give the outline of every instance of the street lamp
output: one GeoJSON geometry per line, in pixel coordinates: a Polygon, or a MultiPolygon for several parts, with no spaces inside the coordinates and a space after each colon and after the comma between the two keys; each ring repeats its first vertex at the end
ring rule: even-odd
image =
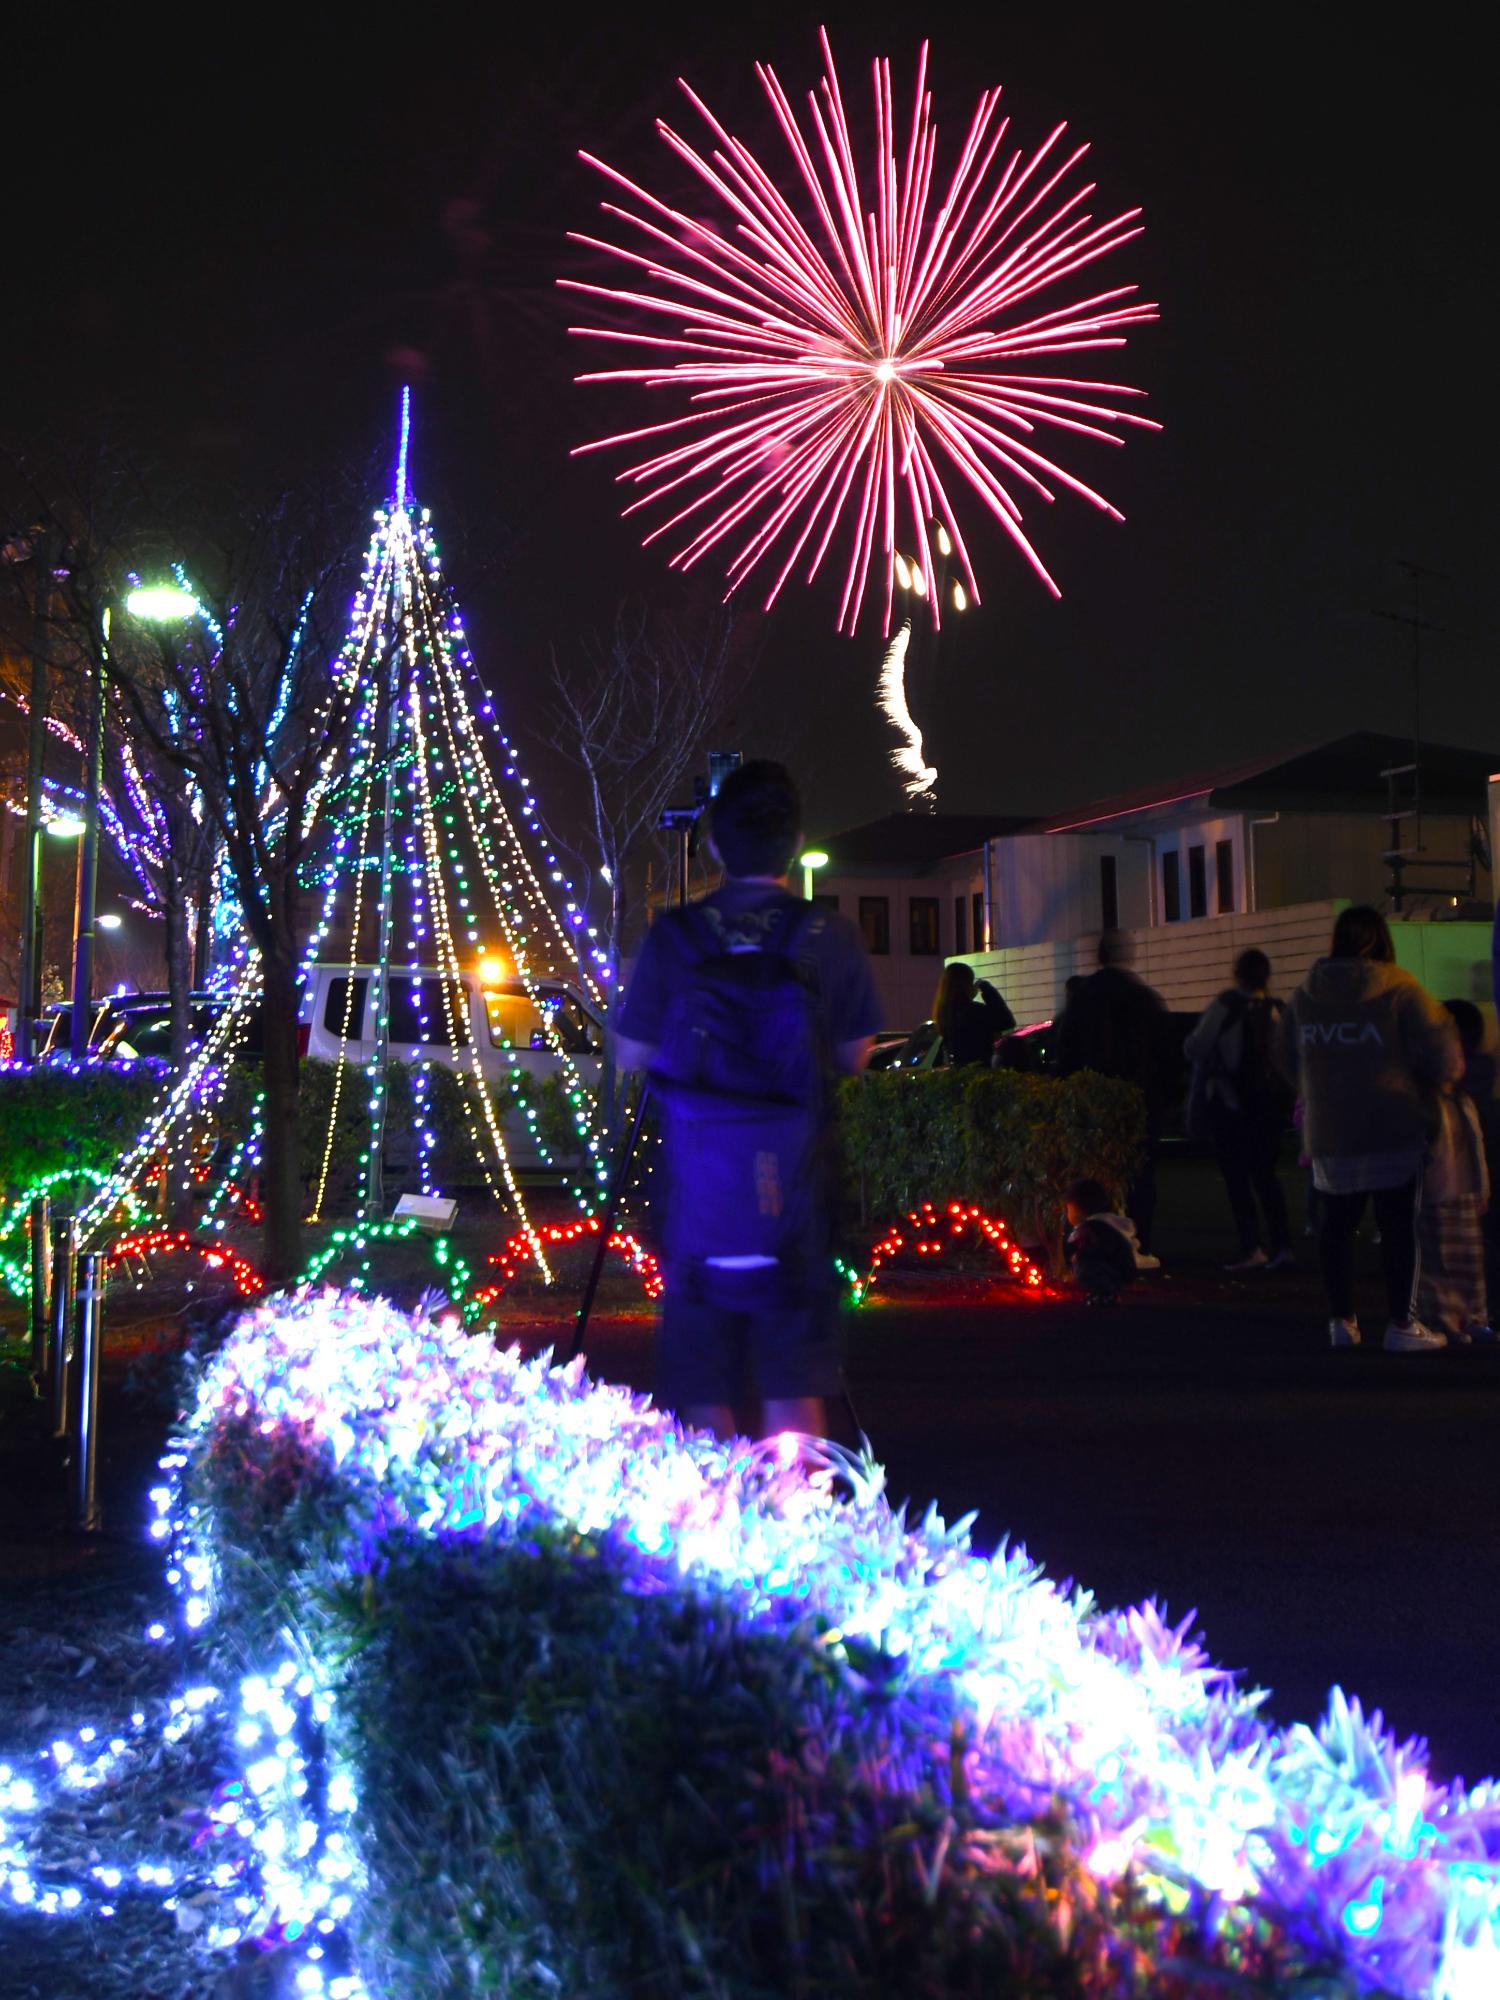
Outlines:
{"type": "MultiPolygon", "coordinates": [[[[92,679],[86,753],[82,840],[79,855],[76,902],[71,1029],[71,1056],[76,1063],[87,1059],[92,995],[98,855],[99,801],[102,784],[104,721],[113,605],[106,603],[101,620],[101,642],[92,679]]],[[[199,613],[200,603],[192,592],[172,584],[135,587],[124,596],[122,611],[145,622],[165,625],[199,613]]]]}
{"type": "Polygon", "coordinates": [[[803,876],[803,892],[805,900],[811,901],[813,893],[813,872],[828,865],[830,858],[825,851],[810,848],[802,853],[800,860],[803,876]]]}

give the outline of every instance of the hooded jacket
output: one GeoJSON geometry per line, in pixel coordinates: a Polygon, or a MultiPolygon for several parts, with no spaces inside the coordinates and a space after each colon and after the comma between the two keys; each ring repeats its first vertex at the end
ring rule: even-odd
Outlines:
{"type": "Polygon", "coordinates": [[[1141,1267],[1142,1254],[1137,1240],[1135,1222],[1127,1216],[1113,1211],[1100,1211],[1085,1218],[1068,1234],[1067,1243],[1071,1262],[1083,1257],[1109,1265],[1121,1283],[1132,1280],[1141,1267]]]}
{"type": "Polygon", "coordinates": [[[1314,963],[1277,1027],[1276,1058],[1304,1101],[1303,1146],[1312,1160],[1366,1157],[1405,1165],[1401,1179],[1417,1172],[1434,1119],[1433,1091],[1463,1074],[1462,1053],[1453,1019],[1410,973],[1395,964],[1363,958],[1323,957],[1314,963]]]}

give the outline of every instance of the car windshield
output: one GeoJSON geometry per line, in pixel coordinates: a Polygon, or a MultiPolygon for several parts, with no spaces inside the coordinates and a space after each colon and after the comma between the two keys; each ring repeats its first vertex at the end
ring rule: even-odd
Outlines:
{"type": "Polygon", "coordinates": [[[543,1050],[559,1047],[568,1055],[598,1054],[600,1044],[599,1030],[573,996],[554,989],[540,989],[534,997],[523,989],[506,988],[486,991],[485,1002],[491,1037],[495,1046],[543,1050]]]}

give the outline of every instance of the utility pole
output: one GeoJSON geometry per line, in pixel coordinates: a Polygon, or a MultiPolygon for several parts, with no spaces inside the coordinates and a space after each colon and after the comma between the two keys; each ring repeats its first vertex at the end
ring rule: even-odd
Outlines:
{"type": "Polygon", "coordinates": [[[1381,609],[1374,614],[1410,629],[1412,637],[1412,750],[1410,764],[1390,766],[1379,774],[1387,781],[1389,845],[1383,857],[1391,875],[1390,893],[1394,915],[1402,915],[1406,891],[1404,877],[1407,867],[1423,865],[1421,760],[1422,756],[1422,631],[1436,629],[1422,614],[1423,579],[1447,580],[1446,574],[1411,559],[1397,559],[1397,566],[1411,581],[1411,608],[1407,613],[1381,609]],[[1409,786],[1403,790],[1401,779],[1409,779],[1409,786]]]}

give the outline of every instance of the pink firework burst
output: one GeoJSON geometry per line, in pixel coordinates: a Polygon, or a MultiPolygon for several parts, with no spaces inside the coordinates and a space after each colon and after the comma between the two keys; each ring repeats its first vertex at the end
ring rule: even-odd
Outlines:
{"type": "Polygon", "coordinates": [[[803,127],[772,68],[756,69],[795,166],[787,191],[684,82],[680,85],[714,137],[703,153],[658,120],[659,134],[723,204],[720,224],[683,214],[589,153],[581,155],[628,197],[601,206],[625,228],[626,243],[572,234],[641,274],[626,286],[562,281],[567,288],[654,316],[660,332],[580,325],[571,332],[651,351],[643,365],[591,371],[578,381],[632,381],[685,392],[689,412],[578,447],[650,446],[617,476],[642,490],[624,512],[665,512],[644,540],[676,537],[671,562],[685,569],[720,550],[732,593],[757,569],[770,576],[768,609],[799,562],[812,582],[843,523],[850,537],[838,624],[852,633],[872,582],[880,589],[889,633],[899,531],[924,575],[932,575],[931,538],[951,536],[956,565],[976,602],[980,588],[948,489],[956,478],[978,495],[1055,596],[1061,593],[1022,526],[1021,491],[1051,501],[1060,485],[1122,519],[1104,497],[1037,447],[1057,431],[1119,445],[1121,426],[1160,427],[1113,402],[1143,393],[1123,384],[1032,371],[1037,358],[1123,345],[1126,328],[1157,316],[1127,285],[1051,306],[1043,296],[1140,233],[1139,209],[1097,223],[1085,208],[1095,183],[1067,186],[1088,147],[1065,147],[1062,124],[1029,156],[1008,143],[998,87],[982,94],[945,192],[934,193],[937,141],[923,44],[908,137],[899,146],[889,61],[874,63],[874,200],[867,202],[827,34],[820,34],[826,69],[803,127]]]}

